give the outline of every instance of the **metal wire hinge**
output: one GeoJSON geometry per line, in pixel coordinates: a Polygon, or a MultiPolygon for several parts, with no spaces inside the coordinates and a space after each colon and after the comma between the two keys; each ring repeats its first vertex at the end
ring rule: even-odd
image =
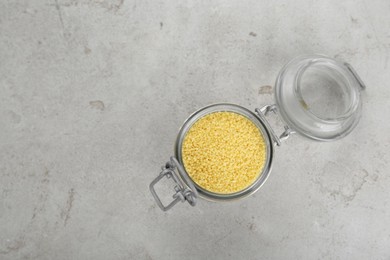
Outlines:
{"type": "Polygon", "coordinates": [[[155,200],[158,205],[163,211],[167,211],[180,201],[182,202],[186,201],[192,206],[196,206],[196,199],[198,196],[197,190],[192,183],[186,176],[183,171],[185,171],[175,157],[171,157],[170,161],[166,163],[166,165],[162,167],[162,171],[160,172],[159,176],[154,179],[151,183],[149,187],[152,194],[155,200]],[[164,206],[154,188],[154,187],[163,177],[166,177],[173,180],[175,184],[174,191],[175,189],[175,194],[172,196],[173,200],[166,206],[164,206]],[[184,183],[174,170],[177,169],[180,174],[185,179],[186,183],[184,183]]]}
{"type": "Polygon", "coordinates": [[[284,127],[285,131],[279,136],[278,136],[270,125],[266,117],[270,112],[277,113],[277,107],[274,103],[273,105],[268,105],[264,106],[261,108],[256,108],[255,110],[257,114],[270,132],[272,138],[277,145],[280,146],[282,141],[283,141],[289,138],[291,134],[295,133],[296,132],[289,127],[290,126],[285,125],[284,127]]]}

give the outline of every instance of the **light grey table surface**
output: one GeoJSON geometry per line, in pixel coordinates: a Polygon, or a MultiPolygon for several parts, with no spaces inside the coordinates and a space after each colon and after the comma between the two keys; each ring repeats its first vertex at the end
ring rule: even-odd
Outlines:
{"type": "Polygon", "coordinates": [[[306,1],[236,1],[64,0],[2,1],[0,9],[0,259],[390,259],[390,140],[389,136],[390,126],[390,0],[306,1]],[[155,204],[147,187],[165,161],[173,154],[173,146],[178,129],[189,114],[207,104],[219,102],[233,102],[252,109],[275,102],[267,85],[273,85],[278,72],[285,63],[297,55],[322,53],[351,63],[366,83],[368,89],[363,95],[363,113],[360,123],[352,134],[337,142],[321,143],[294,136],[277,149],[273,171],[265,185],[254,195],[244,200],[228,203],[213,203],[201,200],[195,208],[181,203],[165,214],[155,204]]]}

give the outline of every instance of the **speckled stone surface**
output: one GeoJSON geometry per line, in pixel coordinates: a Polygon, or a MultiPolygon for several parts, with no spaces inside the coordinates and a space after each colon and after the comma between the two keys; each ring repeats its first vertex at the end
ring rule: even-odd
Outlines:
{"type": "MultiPolygon", "coordinates": [[[[390,77],[390,4],[389,0],[355,1],[212,1],[88,0],[25,0],[19,1],[1,0],[0,5],[0,259],[336,259],[390,259],[390,149],[389,145],[390,77]],[[351,63],[367,84],[367,90],[363,95],[363,113],[360,124],[348,137],[337,142],[321,143],[294,136],[277,149],[273,170],[266,184],[254,195],[244,200],[228,203],[214,203],[200,200],[195,208],[181,203],[165,214],[156,205],[147,187],[173,152],[173,146],[178,129],[189,114],[207,104],[221,102],[237,103],[251,109],[273,103],[272,87],[278,72],[285,63],[299,54],[322,53],[351,63]]],[[[274,128],[282,130],[281,121],[273,120],[274,128]]]]}

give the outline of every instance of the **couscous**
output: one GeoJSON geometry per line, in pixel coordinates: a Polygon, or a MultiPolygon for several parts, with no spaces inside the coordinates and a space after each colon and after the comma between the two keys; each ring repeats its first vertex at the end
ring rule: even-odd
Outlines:
{"type": "Polygon", "coordinates": [[[216,112],[206,115],[201,118],[191,126],[184,139],[182,147],[182,156],[185,170],[196,184],[202,188],[208,191],[221,194],[229,194],[241,191],[253,184],[260,175],[265,164],[267,148],[264,140],[264,136],[256,125],[246,117],[237,113],[227,112],[216,112]]]}

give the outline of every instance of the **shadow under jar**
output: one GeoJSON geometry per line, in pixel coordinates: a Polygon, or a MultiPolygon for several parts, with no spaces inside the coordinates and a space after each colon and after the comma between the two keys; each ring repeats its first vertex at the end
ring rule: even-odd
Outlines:
{"type": "Polygon", "coordinates": [[[339,139],[350,133],[355,127],[360,119],[362,106],[360,91],[366,87],[360,78],[349,64],[320,55],[309,55],[295,58],[285,65],[278,75],[275,85],[275,105],[267,105],[253,112],[239,105],[222,103],[206,106],[193,113],[183,124],[178,134],[175,145],[175,155],[166,164],[158,176],[150,185],[150,190],[160,208],[165,211],[171,208],[180,201],[187,201],[190,205],[195,206],[198,197],[213,201],[227,201],[244,198],[256,192],[264,183],[268,177],[272,167],[275,146],[280,146],[282,141],[288,138],[291,134],[296,133],[308,138],[319,141],[330,141],[339,139]],[[190,141],[196,142],[209,135],[209,131],[220,130],[209,138],[204,138],[204,145],[196,143],[193,150],[198,157],[194,157],[190,168],[185,158],[191,157],[191,153],[184,154],[186,139],[194,129],[200,129],[200,139],[194,138],[190,141]],[[174,181],[174,191],[173,200],[164,206],[154,186],[165,177],[174,181]],[[271,112],[275,113],[279,112],[284,123],[284,131],[279,137],[265,118],[271,112]],[[205,119],[209,120],[222,120],[226,125],[216,121],[208,125],[200,125],[205,119]],[[217,135],[227,133],[234,139],[231,140],[217,135]],[[245,129],[251,134],[251,139],[243,138],[246,134],[245,129]],[[223,153],[225,143],[229,148],[227,153],[223,153]],[[251,140],[262,140],[258,144],[251,143],[251,140]],[[242,181],[246,182],[239,185],[229,185],[242,181]],[[228,190],[229,186],[242,188],[228,190]],[[246,157],[245,147],[249,152],[249,157],[246,157]],[[246,127],[241,127],[238,123],[243,123],[246,127]],[[202,154],[211,154],[208,158],[202,154]],[[214,189],[212,183],[219,187],[214,189]],[[211,163],[214,167],[206,167],[211,163]],[[221,115],[227,115],[224,119],[221,115]]]}

